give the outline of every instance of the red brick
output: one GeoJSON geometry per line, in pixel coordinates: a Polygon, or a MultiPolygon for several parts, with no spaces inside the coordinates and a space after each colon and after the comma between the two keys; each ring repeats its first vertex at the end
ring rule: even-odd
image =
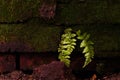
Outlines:
{"type": "Polygon", "coordinates": [[[15,61],[15,56],[11,55],[0,55],[0,73],[7,72],[9,72],[15,70],[16,66],[15,61]]]}
{"type": "Polygon", "coordinates": [[[22,55],[20,56],[20,69],[23,69],[24,70],[32,69],[43,64],[47,64],[53,61],[53,60],[56,60],[55,56],[50,56],[50,55],[49,56],[47,55],[46,54],[44,55],[44,54],[43,55],[39,55],[39,54],[33,54],[33,55],[29,55],[28,53],[27,55],[22,55]],[[43,56],[44,55],[44,56],[43,56]],[[46,55],[46,56],[45,55],[46,55]]]}

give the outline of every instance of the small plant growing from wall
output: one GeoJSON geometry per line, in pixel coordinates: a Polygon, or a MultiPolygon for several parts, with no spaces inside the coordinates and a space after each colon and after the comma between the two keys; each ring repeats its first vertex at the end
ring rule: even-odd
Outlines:
{"type": "Polygon", "coordinates": [[[89,41],[90,35],[91,34],[84,33],[82,34],[80,30],[79,30],[75,32],[73,32],[71,28],[68,28],[64,30],[64,34],[62,34],[61,39],[58,50],[59,54],[58,58],[59,58],[62,63],[63,61],[68,68],[70,65],[70,55],[73,51],[74,50],[76,45],[77,45],[76,42],[78,40],[80,40],[80,44],[79,44],[81,49],[83,49],[82,53],[84,54],[85,60],[83,67],[83,68],[91,62],[93,57],[94,57],[94,51],[93,44],[94,44],[90,39],[89,41]]]}

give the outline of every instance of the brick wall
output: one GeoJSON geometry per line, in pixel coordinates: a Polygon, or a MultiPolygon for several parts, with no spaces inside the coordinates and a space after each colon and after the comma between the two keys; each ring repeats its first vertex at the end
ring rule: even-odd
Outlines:
{"type": "MultiPolygon", "coordinates": [[[[50,58],[49,56],[48,60],[45,60],[39,56],[35,54],[31,57],[22,55],[20,58],[20,68],[24,69],[28,68],[32,69],[35,65],[39,65],[44,62],[44,61],[48,62],[52,60],[56,60],[56,58],[58,54],[57,53],[57,50],[60,39],[60,36],[65,28],[68,27],[72,27],[74,31],[75,30],[80,29],[84,32],[87,32],[91,34],[91,39],[94,41],[95,45],[94,44],[95,50],[95,56],[100,57],[105,57],[120,56],[119,52],[120,48],[119,46],[120,44],[120,38],[119,36],[120,32],[119,28],[120,24],[120,15],[119,17],[120,11],[120,1],[118,0],[113,0],[115,1],[109,0],[98,0],[94,1],[90,0],[72,0],[74,1],[68,0],[56,0],[58,1],[53,0],[49,0],[49,2],[47,2],[43,0],[30,0],[26,1],[22,0],[15,0],[9,1],[1,0],[0,3],[0,42],[5,44],[7,43],[19,41],[17,42],[20,43],[27,45],[27,47],[32,48],[32,51],[31,50],[24,51],[24,50],[20,48],[21,49],[16,48],[12,51],[12,46],[6,49],[1,43],[0,46],[0,50],[3,50],[4,47],[7,52],[16,52],[14,51],[22,52],[36,52],[43,55],[48,52],[50,53],[54,53],[55,52],[57,55],[54,57],[50,58]],[[39,61],[43,61],[43,62],[39,62],[39,61]]],[[[10,67],[13,63],[13,67],[9,70],[9,68],[1,69],[1,72],[10,71],[15,69],[15,57],[13,54],[13,60],[11,64],[4,64],[10,67]]],[[[6,61],[6,56],[10,56],[8,55],[4,55],[4,56],[0,56],[1,57],[0,64],[4,61],[4,58],[6,61]]],[[[0,68],[4,66],[0,65],[0,68]]],[[[16,46],[15,43],[14,46],[16,46]]]]}

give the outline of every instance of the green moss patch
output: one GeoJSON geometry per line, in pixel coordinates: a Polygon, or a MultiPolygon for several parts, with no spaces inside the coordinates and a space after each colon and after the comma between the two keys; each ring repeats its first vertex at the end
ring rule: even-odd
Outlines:
{"type": "Polygon", "coordinates": [[[18,40],[22,42],[25,42],[30,44],[34,47],[36,52],[37,52],[53,51],[53,52],[57,51],[58,46],[60,37],[61,29],[60,27],[55,26],[51,26],[44,24],[43,24],[40,22],[35,20],[31,20],[31,21],[25,24],[16,24],[12,25],[8,24],[10,25],[4,24],[6,25],[1,24],[0,27],[0,37],[1,41],[8,41],[6,42],[13,40],[11,41],[18,40]]]}
{"type": "Polygon", "coordinates": [[[8,22],[19,21],[17,20],[21,21],[24,20],[28,18],[36,15],[37,12],[38,14],[38,7],[40,7],[40,5],[42,2],[42,0],[1,0],[0,3],[0,22],[8,22]]]}
{"type": "Polygon", "coordinates": [[[120,2],[116,3],[110,3],[109,1],[105,0],[104,1],[98,0],[94,1],[88,0],[83,3],[79,3],[74,1],[72,1],[68,4],[58,4],[58,8],[57,9],[59,13],[57,13],[56,18],[56,22],[60,24],[60,23],[71,24],[82,24],[97,23],[119,23],[120,21],[120,16],[119,18],[120,11],[119,11],[120,6],[119,4],[120,2]]]}

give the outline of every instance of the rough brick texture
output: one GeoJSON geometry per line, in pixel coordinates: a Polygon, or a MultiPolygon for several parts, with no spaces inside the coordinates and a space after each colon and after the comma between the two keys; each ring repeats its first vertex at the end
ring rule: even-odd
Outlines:
{"type": "Polygon", "coordinates": [[[30,46],[24,43],[22,43],[19,41],[13,41],[11,42],[3,42],[5,43],[1,42],[0,43],[0,52],[13,52],[11,53],[18,52],[32,52],[33,50],[30,46]]]}
{"type": "Polygon", "coordinates": [[[0,73],[7,72],[9,72],[15,70],[16,66],[15,60],[15,56],[11,55],[0,55],[0,73]]]}
{"type": "Polygon", "coordinates": [[[74,0],[75,1],[70,1],[70,2],[65,4],[61,3],[58,4],[58,9],[57,9],[59,13],[57,13],[56,18],[56,23],[59,24],[87,24],[96,23],[94,24],[99,23],[118,23],[120,22],[120,18],[119,13],[120,15],[120,8],[119,10],[120,6],[120,1],[118,0],[113,0],[115,1],[109,0],[94,0],[96,1],[88,0],[83,0],[85,2],[82,2],[82,0],[74,0]]]}
{"type": "Polygon", "coordinates": [[[32,54],[27,53],[26,55],[24,54],[20,56],[20,69],[24,70],[28,70],[26,69],[32,70],[34,68],[43,64],[47,64],[55,60],[57,60],[57,52],[56,54],[52,53],[54,54],[50,53],[30,53],[32,54]]]}
{"type": "Polygon", "coordinates": [[[51,63],[46,65],[45,64],[39,67],[34,69],[33,73],[35,77],[38,77],[38,79],[45,80],[57,80],[55,79],[60,80],[65,80],[64,73],[64,64],[60,62],[55,62],[55,61],[51,63]]]}
{"type": "Polygon", "coordinates": [[[54,61],[48,64],[40,65],[40,66],[33,69],[33,73],[29,74],[31,75],[25,74],[21,71],[13,71],[10,73],[4,75],[0,75],[0,80],[20,80],[18,79],[23,80],[75,80],[75,78],[70,71],[70,73],[68,73],[66,72],[64,64],[58,61],[54,61]]]}
{"type": "MultiPolygon", "coordinates": [[[[33,17],[41,17],[41,14],[38,13],[40,13],[39,11],[39,7],[40,9],[42,4],[43,5],[45,3],[47,3],[47,5],[52,5],[52,4],[54,5],[55,3],[56,5],[55,0],[46,0],[48,1],[42,0],[16,0],[18,1],[14,0],[9,1],[1,0],[0,3],[0,13],[1,11],[0,16],[0,22],[4,22],[9,23],[13,22],[11,23],[18,22],[23,22],[33,17]]],[[[46,11],[46,13],[50,12],[51,11],[46,11]]],[[[47,10],[49,7],[50,6],[47,6],[47,10]]]]}

